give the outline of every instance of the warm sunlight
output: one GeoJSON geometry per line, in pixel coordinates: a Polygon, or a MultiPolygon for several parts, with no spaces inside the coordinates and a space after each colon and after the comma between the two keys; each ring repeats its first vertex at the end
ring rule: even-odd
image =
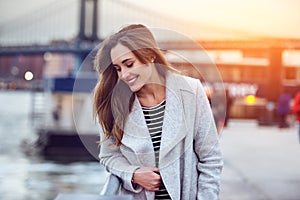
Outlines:
{"type": "MultiPolygon", "coordinates": [[[[235,39],[279,38],[300,38],[300,16],[299,11],[300,5],[300,1],[296,0],[251,0],[246,1],[234,0],[188,0],[184,1],[178,0],[151,0],[153,1],[142,0],[138,1],[134,0],[101,0],[99,4],[102,9],[99,15],[101,22],[101,26],[99,23],[99,34],[104,37],[108,35],[114,30],[118,30],[123,24],[134,23],[142,23],[146,24],[150,27],[163,28],[169,29],[181,33],[198,40],[235,39]]],[[[76,35],[79,1],[67,0],[62,2],[58,0],[28,0],[25,6],[19,6],[19,1],[14,0],[4,2],[0,1],[0,10],[1,14],[0,23],[0,29],[6,30],[1,35],[0,43],[12,38],[20,38],[25,30],[17,31],[21,25],[26,23],[27,18],[34,18],[38,16],[43,19],[43,23],[39,24],[36,30],[46,30],[42,37],[36,33],[24,34],[35,39],[40,37],[42,41],[47,41],[51,35],[55,35],[59,33],[61,38],[70,38],[76,35]],[[49,14],[53,13],[62,20],[56,21],[50,20],[51,16],[45,15],[47,13],[40,11],[36,11],[47,5],[49,14]],[[54,30],[48,23],[56,24],[58,28],[54,30]],[[6,22],[17,22],[17,24],[8,26],[6,22]],[[61,10],[57,9],[54,5],[61,6],[61,10]]]]}
{"type": "Polygon", "coordinates": [[[0,0],[0,199],[36,200],[119,199],[182,199],[293,200],[300,199],[300,0],[95,0],[0,0]]]}
{"type": "MultiPolygon", "coordinates": [[[[199,27],[206,27],[205,30],[196,30],[200,33],[209,29],[222,34],[246,37],[271,37],[300,38],[300,16],[299,11],[300,5],[300,1],[294,0],[254,0],[250,1],[228,0],[220,0],[194,1],[190,0],[184,1],[184,5],[181,1],[164,0],[166,1],[152,0],[154,1],[139,1],[139,4],[145,6],[149,4],[148,9],[161,11],[178,19],[185,19],[199,25],[199,27]],[[152,6],[157,4],[161,6],[152,6]]],[[[192,27],[185,27],[185,29],[195,29],[196,25],[192,27]]],[[[137,1],[129,0],[131,1],[137,4],[137,1]]]]}

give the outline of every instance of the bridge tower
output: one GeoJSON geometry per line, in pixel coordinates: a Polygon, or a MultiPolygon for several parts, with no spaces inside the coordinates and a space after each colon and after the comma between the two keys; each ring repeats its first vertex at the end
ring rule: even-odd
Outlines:
{"type": "MultiPolygon", "coordinates": [[[[79,20],[79,29],[78,34],[76,38],[76,43],[78,47],[84,44],[89,43],[97,43],[93,46],[97,46],[95,45],[100,42],[100,40],[98,36],[98,19],[99,21],[98,15],[99,17],[98,8],[98,0],[80,0],[80,6],[79,11],[80,9],[79,20]]],[[[90,52],[81,52],[76,54],[76,59],[75,68],[73,73],[75,76],[86,57],[87,57],[90,52]]]]}
{"type": "Polygon", "coordinates": [[[80,13],[79,28],[79,32],[77,38],[80,41],[89,41],[93,42],[99,40],[97,32],[98,26],[98,0],[80,0],[80,13]]]}

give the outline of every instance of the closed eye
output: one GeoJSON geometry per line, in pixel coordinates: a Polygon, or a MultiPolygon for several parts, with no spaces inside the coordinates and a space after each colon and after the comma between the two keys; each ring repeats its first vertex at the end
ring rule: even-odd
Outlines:
{"type": "MultiPolygon", "coordinates": [[[[130,61],[126,60],[122,62],[125,67],[129,68],[133,66],[134,65],[134,61],[130,61]]],[[[113,67],[117,70],[115,71],[120,72],[122,70],[120,66],[116,64],[113,64],[113,67]]]]}
{"type": "Polygon", "coordinates": [[[130,68],[131,67],[132,67],[134,63],[132,62],[127,64],[126,63],[126,67],[130,68]]]}
{"type": "Polygon", "coordinates": [[[122,64],[123,64],[128,68],[132,67],[135,61],[131,58],[128,58],[124,60],[123,59],[122,64]]]}

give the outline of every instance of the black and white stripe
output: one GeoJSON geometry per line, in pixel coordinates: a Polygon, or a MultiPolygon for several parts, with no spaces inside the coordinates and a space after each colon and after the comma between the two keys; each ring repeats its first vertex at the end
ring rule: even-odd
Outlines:
{"type": "MultiPolygon", "coordinates": [[[[164,100],[159,104],[155,106],[151,107],[142,107],[146,123],[151,137],[155,154],[156,167],[158,167],[159,161],[159,154],[161,139],[162,130],[164,114],[165,106],[166,101],[164,100]]],[[[155,192],[155,199],[171,199],[163,183],[162,184],[157,192],[155,192]]]]}

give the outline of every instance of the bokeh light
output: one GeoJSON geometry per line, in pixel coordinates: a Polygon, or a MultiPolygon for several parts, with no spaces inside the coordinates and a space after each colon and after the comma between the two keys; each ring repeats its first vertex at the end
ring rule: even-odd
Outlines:
{"type": "Polygon", "coordinates": [[[255,102],[256,101],[256,97],[253,95],[248,95],[248,97],[247,95],[245,99],[247,104],[249,105],[253,105],[255,102]]]}
{"type": "Polygon", "coordinates": [[[25,72],[24,76],[25,80],[29,81],[33,79],[34,78],[34,74],[30,71],[26,71],[28,72],[25,72]]]}

